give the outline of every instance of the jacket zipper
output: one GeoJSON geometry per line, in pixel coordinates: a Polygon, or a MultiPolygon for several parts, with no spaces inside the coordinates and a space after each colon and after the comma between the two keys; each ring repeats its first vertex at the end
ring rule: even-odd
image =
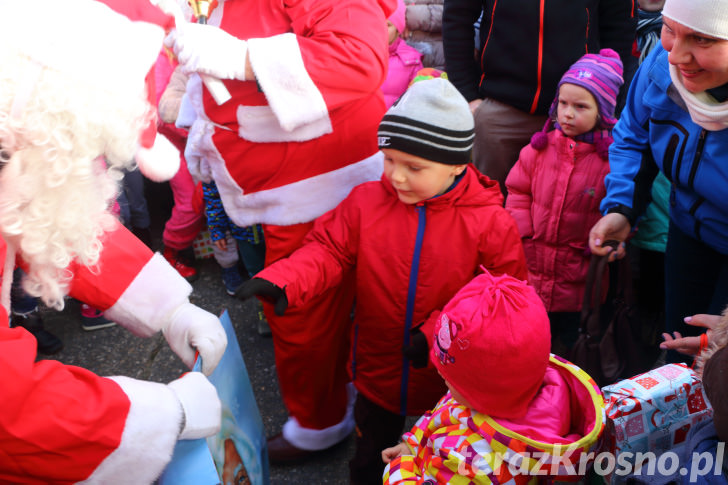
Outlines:
{"type": "Polygon", "coordinates": [[[698,142],[695,154],[692,165],[690,171],[688,182],[688,187],[693,188],[694,183],[694,179],[696,175],[697,169],[701,159],[707,133],[707,129],[702,129],[700,133],[698,142]]]}
{"type": "MultiPolygon", "coordinates": [[[[697,169],[701,159],[707,134],[707,130],[702,129],[700,133],[698,142],[695,154],[691,168],[687,184],[689,188],[693,188],[695,176],[696,176],[697,169]]],[[[700,236],[701,223],[695,216],[698,209],[706,200],[702,197],[698,197],[698,198],[689,209],[689,213],[694,219],[694,232],[695,236],[698,240],[702,240],[700,236]]]]}
{"type": "MultiPolygon", "coordinates": [[[[414,207],[418,215],[418,225],[415,244],[410,272],[406,307],[406,311],[404,331],[404,343],[403,347],[408,347],[410,340],[410,333],[412,325],[417,285],[421,252],[425,229],[426,221],[425,204],[418,204],[414,207]]],[[[409,359],[402,354],[402,373],[400,395],[400,415],[407,416],[407,397],[409,370],[409,359]]]]}
{"type": "Polygon", "coordinates": [[[542,64],[543,60],[544,24],[544,4],[545,0],[541,0],[540,3],[539,29],[538,46],[538,55],[537,78],[537,88],[530,110],[531,114],[535,113],[539,101],[542,84],[542,64]]]}

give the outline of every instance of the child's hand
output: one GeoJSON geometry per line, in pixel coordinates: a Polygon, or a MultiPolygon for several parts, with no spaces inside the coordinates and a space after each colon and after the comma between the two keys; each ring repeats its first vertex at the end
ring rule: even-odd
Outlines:
{"type": "Polygon", "coordinates": [[[684,337],[678,332],[673,332],[673,336],[666,332],[662,334],[664,340],[659,346],[661,349],[674,350],[680,353],[690,356],[695,356],[698,354],[700,346],[700,336],[688,337],[684,337]]]}
{"type": "MultiPolygon", "coordinates": [[[[684,337],[678,332],[674,332],[672,336],[668,333],[663,333],[663,337],[665,341],[660,344],[660,348],[674,350],[683,354],[691,356],[696,356],[700,350],[700,336],[690,337],[684,337]]],[[[683,318],[686,324],[707,328],[707,337],[709,342],[712,335],[712,329],[720,322],[721,316],[719,315],[698,314],[683,318]]]]}
{"type": "Polygon", "coordinates": [[[288,299],[285,292],[285,288],[280,288],[271,282],[259,277],[255,277],[244,282],[236,291],[235,296],[241,300],[245,300],[253,296],[258,296],[274,305],[274,311],[278,316],[282,316],[288,307],[288,299]]]}
{"type": "Polygon", "coordinates": [[[412,451],[408,445],[404,442],[400,442],[399,444],[393,447],[388,448],[382,451],[382,459],[385,464],[389,464],[393,460],[398,457],[404,455],[411,455],[412,451]]]}
{"type": "Polygon", "coordinates": [[[226,251],[227,249],[227,245],[226,238],[223,238],[216,241],[214,241],[215,246],[220,250],[222,251],[226,251]]]}

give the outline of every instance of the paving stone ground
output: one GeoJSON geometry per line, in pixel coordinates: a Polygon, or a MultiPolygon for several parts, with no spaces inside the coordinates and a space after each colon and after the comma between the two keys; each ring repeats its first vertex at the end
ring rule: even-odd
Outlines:
{"type": "MultiPolygon", "coordinates": [[[[177,378],[185,371],[185,367],[169,348],[161,335],[150,338],[138,338],[122,328],[116,327],[87,332],[81,329],[79,303],[69,299],[63,313],[43,309],[47,328],[64,340],[65,347],[62,352],[53,356],[40,356],[40,358],[54,358],[66,363],[83,367],[104,376],[119,375],[165,383],[177,378]]],[[[257,319],[257,306],[255,301],[241,302],[227,295],[222,284],[219,267],[212,259],[199,261],[200,278],[193,284],[192,302],[217,315],[227,308],[236,331],[264,425],[269,436],[278,432],[288,416],[279,395],[275,368],[272,339],[259,336],[256,329],[257,319]]],[[[271,467],[271,484],[348,484],[348,460],[353,452],[354,441],[351,437],[342,443],[319,454],[307,462],[295,465],[271,467]]],[[[169,192],[165,184],[149,184],[147,192],[153,223],[154,249],[161,250],[161,226],[169,209],[169,192]]]]}

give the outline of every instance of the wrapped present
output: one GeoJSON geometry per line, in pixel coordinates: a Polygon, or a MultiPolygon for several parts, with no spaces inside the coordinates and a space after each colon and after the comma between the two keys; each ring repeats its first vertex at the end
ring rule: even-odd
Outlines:
{"type": "MultiPolygon", "coordinates": [[[[712,409],[706,397],[700,380],[693,370],[682,364],[668,364],[647,372],[602,388],[606,405],[606,425],[600,449],[613,455],[618,463],[629,463],[632,470],[644,463],[638,463],[650,452],[657,456],[666,451],[677,451],[684,443],[690,427],[702,421],[712,418],[712,409]],[[619,454],[625,454],[621,462],[619,454]]],[[[619,483],[619,476],[614,472],[604,478],[611,483],[619,483]]]]}
{"type": "Polygon", "coordinates": [[[214,256],[213,244],[211,238],[209,230],[204,230],[199,233],[193,242],[193,249],[194,255],[196,259],[205,259],[210,258],[214,256]]]}

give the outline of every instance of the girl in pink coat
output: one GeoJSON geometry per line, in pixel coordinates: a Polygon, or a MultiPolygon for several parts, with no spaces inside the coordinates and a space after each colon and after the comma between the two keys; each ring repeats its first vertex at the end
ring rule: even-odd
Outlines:
{"type": "Polygon", "coordinates": [[[412,80],[423,66],[422,62],[423,54],[406,43],[402,37],[404,33],[406,25],[405,13],[406,7],[403,0],[398,0],[397,9],[387,20],[389,40],[389,60],[387,76],[381,87],[387,108],[391,107],[394,103],[406,90],[412,80]]]}
{"type": "Polygon", "coordinates": [[[604,178],[609,171],[608,148],[611,143],[611,129],[616,122],[614,114],[617,93],[623,83],[622,64],[617,54],[610,49],[602,49],[599,54],[587,54],[574,63],[561,79],[544,129],[533,136],[530,144],[522,149],[518,160],[506,179],[507,195],[506,208],[516,220],[522,238],[529,270],[529,280],[545,303],[552,326],[552,351],[559,353],[572,346],[576,339],[587,270],[589,265],[588,236],[590,228],[600,218],[599,205],[605,193],[604,178]]]}

